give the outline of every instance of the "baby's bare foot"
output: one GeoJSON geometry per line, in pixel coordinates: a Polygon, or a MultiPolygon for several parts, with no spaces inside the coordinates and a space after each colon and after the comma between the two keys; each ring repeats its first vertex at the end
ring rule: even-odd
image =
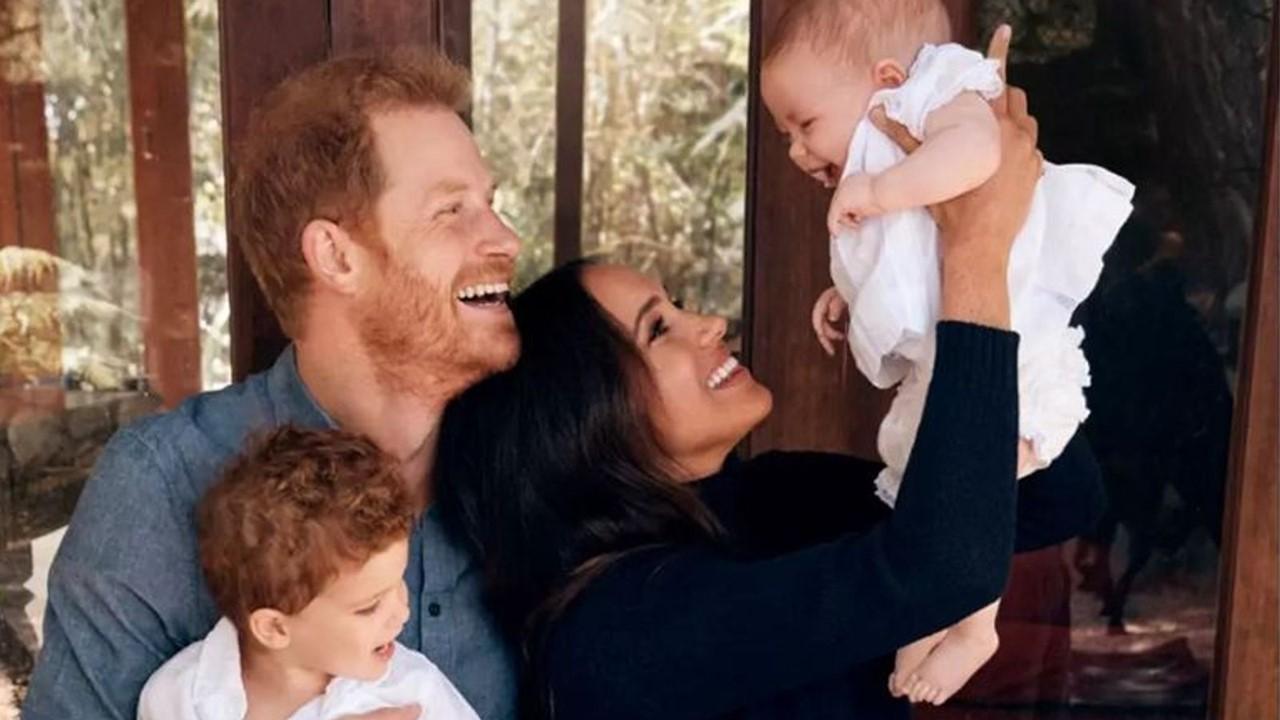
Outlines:
{"type": "Polygon", "coordinates": [[[998,647],[999,641],[994,629],[980,632],[961,632],[952,628],[921,664],[901,685],[911,702],[939,705],[945,702],[965,684],[992,656],[998,647]]]}
{"type": "Polygon", "coordinates": [[[895,697],[901,697],[908,694],[908,681],[930,654],[943,640],[948,633],[947,628],[932,635],[925,637],[899,649],[895,658],[895,668],[889,679],[889,685],[890,693],[895,697]]]}

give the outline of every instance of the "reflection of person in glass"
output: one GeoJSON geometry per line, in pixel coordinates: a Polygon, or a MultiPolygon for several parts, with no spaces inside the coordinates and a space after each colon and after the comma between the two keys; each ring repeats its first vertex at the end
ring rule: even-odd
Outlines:
{"type": "Polygon", "coordinates": [[[1109,507],[1098,528],[1081,545],[1075,563],[1084,574],[1084,587],[1098,594],[1112,629],[1123,630],[1125,604],[1134,580],[1159,546],[1170,551],[1180,546],[1194,529],[1202,526],[1216,543],[1220,539],[1232,408],[1223,362],[1195,309],[1188,302],[1177,260],[1177,238],[1136,220],[1125,225],[1109,255],[1097,292],[1081,305],[1076,319],[1087,332],[1084,348],[1093,372],[1088,394],[1092,413],[1084,427],[1096,452],[1108,490],[1109,507]],[[1111,578],[1108,557],[1119,524],[1129,531],[1129,559],[1118,581],[1111,578]],[[1171,490],[1181,504],[1171,510],[1166,505],[1171,490]]]}
{"type": "MultiPolygon", "coordinates": [[[[879,450],[887,466],[876,483],[885,502],[894,503],[923,409],[935,352],[931,322],[938,316],[938,242],[936,225],[925,207],[968,191],[987,180],[999,161],[999,130],[987,101],[1003,93],[1002,64],[952,42],[946,9],[938,0],[813,0],[792,5],[780,20],[763,63],[761,85],[765,103],[790,142],[790,157],[801,169],[835,191],[828,216],[833,287],[822,294],[812,312],[813,327],[828,354],[844,336],[861,372],[877,387],[896,388],[893,403],[879,431],[879,450]],[[908,155],[868,117],[872,109],[903,125],[915,150],[908,155]]],[[[1020,478],[1049,465],[1061,453],[1088,414],[1084,391],[1089,381],[1088,364],[1081,349],[1082,331],[1069,325],[1072,312],[1091,292],[1101,269],[1102,255],[1131,209],[1132,184],[1101,168],[1086,165],[1046,166],[1031,211],[1013,247],[1008,276],[1015,331],[1019,332],[1020,478]]],[[[951,696],[995,653],[997,602],[955,627],[902,648],[891,682],[896,692],[939,705],[951,696]]]]}

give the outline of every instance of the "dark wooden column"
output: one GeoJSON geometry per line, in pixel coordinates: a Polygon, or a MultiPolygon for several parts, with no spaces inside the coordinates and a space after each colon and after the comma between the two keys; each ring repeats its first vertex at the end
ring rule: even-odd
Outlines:
{"type": "Polygon", "coordinates": [[[1249,720],[1280,717],[1280,534],[1277,528],[1280,503],[1280,342],[1280,243],[1280,159],[1277,136],[1280,131],[1280,11],[1273,14],[1267,101],[1265,176],[1257,217],[1235,419],[1222,559],[1215,678],[1210,717],[1226,720],[1249,720]]]}
{"type": "MultiPolygon", "coordinates": [[[[234,192],[235,172],[239,145],[244,137],[252,108],[273,87],[291,73],[330,57],[373,47],[413,44],[441,47],[456,60],[469,65],[470,43],[470,2],[466,0],[276,0],[267,3],[248,0],[220,0],[225,153],[229,191],[234,192]]],[[[231,307],[232,358],[233,376],[237,380],[269,366],[287,343],[241,253],[237,238],[228,238],[228,282],[231,307]]]]}
{"type": "Polygon", "coordinates": [[[0,246],[17,246],[38,249],[57,254],[58,246],[54,216],[53,185],[44,110],[44,87],[39,67],[41,52],[38,6],[29,0],[6,0],[0,12],[0,246]]]}
{"type": "Polygon", "coordinates": [[[554,261],[557,266],[582,255],[582,198],[584,167],[585,54],[587,19],[587,0],[559,0],[556,87],[556,147],[554,237],[554,261]]]}
{"type": "Polygon", "coordinates": [[[135,0],[125,3],[137,221],[137,234],[146,375],[152,387],[169,408],[201,389],[201,366],[189,124],[189,106],[185,48],[184,9],[182,0],[135,0]]]}
{"type": "Polygon", "coordinates": [[[751,435],[747,449],[753,454],[780,447],[848,452],[869,458],[877,457],[874,442],[879,422],[887,408],[888,395],[871,387],[856,369],[845,348],[833,359],[825,355],[814,338],[808,317],[819,293],[831,285],[825,217],[830,194],[799,171],[788,159],[786,147],[759,96],[760,61],[766,34],[791,0],[752,0],[749,72],[747,225],[744,279],[744,351],[754,375],[775,393],[775,409],[769,420],[751,435]]]}

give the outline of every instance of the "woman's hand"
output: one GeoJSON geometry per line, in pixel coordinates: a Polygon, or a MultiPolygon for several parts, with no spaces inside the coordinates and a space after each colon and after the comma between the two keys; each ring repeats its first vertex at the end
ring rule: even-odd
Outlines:
{"type": "MultiPolygon", "coordinates": [[[[1043,166],[1043,159],[1036,147],[1038,128],[1036,121],[1027,112],[1026,93],[1016,88],[1006,87],[1006,92],[992,102],[992,108],[1000,124],[1002,139],[1002,159],[998,170],[986,183],[972,191],[930,208],[940,230],[940,255],[942,259],[942,318],[972,322],[1002,328],[1009,328],[1009,301],[1007,287],[1008,256],[1014,240],[1025,222],[1043,166]]],[[[909,153],[920,145],[903,127],[890,120],[879,109],[872,113],[872,122],[909,153]]],[[[1012,29],[1003,25],[994,33],[987,56],[1000,62],[1003,75],[1012,29]]]]}

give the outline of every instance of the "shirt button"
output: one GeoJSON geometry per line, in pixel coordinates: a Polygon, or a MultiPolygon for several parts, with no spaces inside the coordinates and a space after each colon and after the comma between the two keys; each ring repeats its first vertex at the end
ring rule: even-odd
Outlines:
{"type": "Polygon", "coordinates": [[[428,614],[432,617],[439,617],[442,611],[440,604],[436,602],[432,602],[427,606],[428,614]]]}

